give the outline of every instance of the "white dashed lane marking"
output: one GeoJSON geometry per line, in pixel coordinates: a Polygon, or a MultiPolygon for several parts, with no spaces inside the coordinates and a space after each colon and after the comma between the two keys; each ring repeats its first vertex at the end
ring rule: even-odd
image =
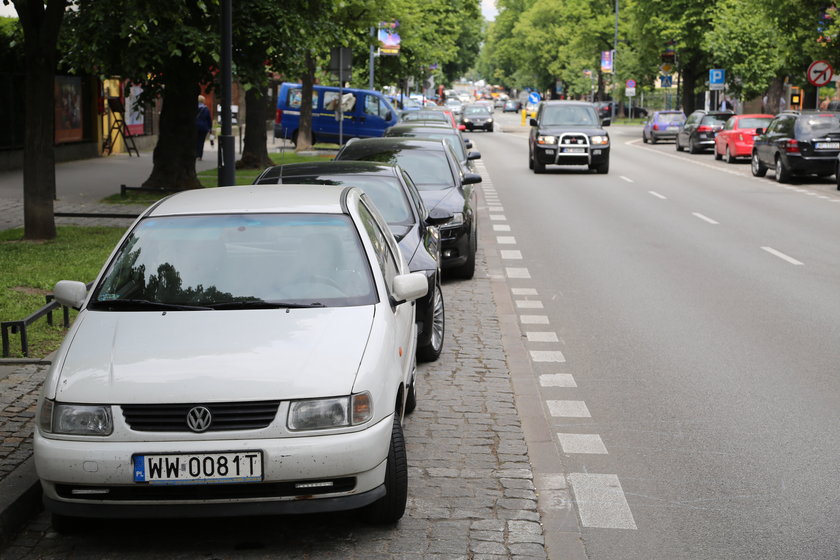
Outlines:
{"type": "Polygon", "coordinates": [[[551,417],[592,418],[585,401],[575,400],[548,400],[546,401],[551,417]]]}
{"type": "Polygon", "coordinates": [[[490,214],[490,219],[496,221],[506,221],[506,217],[504,215],[500,214],[490,214]]]}
{"type": "Polygon", "coordinates": [[[537,289],[531,288],[512,288],[511,291],[513,295],[520,295],[525,296],[532,295],[534,296],[538,295],[537,289]]]}
{"type": "Polygon", "coordinates": [[[526,335],[528,342],[558,342],[558,338],[556,332],[526,332],[526,335]]]}
{"type": "Polygon", "coordinates": [[[539,376],[539,382],[542,387],[553,387],[574,388],[578,387],[572,374],[544,374],[539,376]]]}
{"type": "Polygon", "coordinates": [[[534,362],[547,363],[563,363],[566,361],[564,355],[559,351],[543,351],[531,350],[530,353],[531,357],[534,362]]]}
{"type": "Polygon", "coordinates": [[[761,249],[793,265],[798,266],[802,266],[805,264],[777,250],[770,247],[761,247],[761,249]]]}
{"type": "Polygon", "coordinates": [[[508,267],[505,269],[508,278],[514,279],[530,279],[531,277],[529,272],[527,268],[522,268],[508,267]]]}
{"type": "Polygon", "coordinates": [[[648,191],[649,193],[650,194],[658,198],[663,200],[667,200],[667,197],[655,191],[648,191]]]}
{"type": "Polygon", "coordinates": [[[500,250],[500,255],[502,259],[513,260],[522,260],[522,255],[519,250],[500,250]]]}
{"type": "Polygon", "coordinates": [[[548,316],[542,315],[521,315],[520,320],[522,324],[549,324],[549,320],[548,316]]]}
{"type": "Polygon", "coordinates": [[[557,433],[563,452],[567,454],[609,454],[601,438],[598,434],[585,434],[557,433]]]}
{"type": "Polygon", "coordinates": [[[715,225],[719,225],[719,222],[716,221],[700,213],[696,212],[695,211],[692,215],[710,224],[715,225]]]}
{"type": "Polygon", "coordinates": [[[619,480],[615,474],[570,473],[569,477],[580,516],[582,525],[588,527],[618,529],[637,529],[635,522],[619,480]]]}
{"type": "Polygon", "coordinates": [[[516,241],[515,237],[511,236],[497,236],[497,243],[501,245],[502,244],[516,244],[516,241]]]}
{"type": "Polygon", "coordinates": [[[522,309],[544,309],[543,305],[541,301],[527,300],[517,300],[515,303],[517,308],[522,309]]]}

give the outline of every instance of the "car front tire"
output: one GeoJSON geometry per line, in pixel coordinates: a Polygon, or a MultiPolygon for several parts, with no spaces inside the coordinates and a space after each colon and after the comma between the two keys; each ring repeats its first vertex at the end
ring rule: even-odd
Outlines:
{"type": "Polygon", "coordinates": [[[367,510],[367,518],[370,523],[378,525],[395,524],[404,514],[407,501],[408,477],[407,460],[404,437],[398,414],[395,413],[393,423],[391,441],[389,447],[386,466],[385,481],[386,495],[369,506],[367,510]]]}
{"type": "Polygon", "coordinates": [[[756,151],[754,151],[751,158],[751,171],[753,176],[758,177],[764,177],[767,172],[767,167],[762,164],[760,160],[756,151]]]}
{"type": "Polygon", "coordinates": [[[675,142],[675,147],[676,151],[681,152],[683,151],[683,148],[680,143],[679,138],[680,137],[676,137],[675,142]]]}
{"type": "Polygon", "coordinates": [[[535,153],[533,159],[533,166],[532,168],[535,174],[540,174],[544,172],[545,170],[545,166],[546,165],[541,162],[540,162],[535,153]]]}

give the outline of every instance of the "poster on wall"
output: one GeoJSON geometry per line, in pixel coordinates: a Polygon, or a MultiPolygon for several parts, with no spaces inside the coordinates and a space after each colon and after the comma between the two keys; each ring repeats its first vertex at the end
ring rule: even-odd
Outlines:
{"type": "Polygon", "coordinates": [[[125,119],[128,130],[131,135],[140,135],[144,134],[144,115],[142,105],[137,104],[139,98],[143,90],[141,85],[131,85],[128,89],[128,97],[126,98],[125,115],[125,119]]]}
{"type": "Polygon", "coordinates": [[[83,140],[82,97],[82,82],[80,77],[72,77],[60,76],[55,78],[55,144],[83,140]]]}

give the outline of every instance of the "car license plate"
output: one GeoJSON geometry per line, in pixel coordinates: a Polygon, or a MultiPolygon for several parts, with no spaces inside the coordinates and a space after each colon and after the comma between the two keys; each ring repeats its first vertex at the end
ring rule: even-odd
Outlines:
{"type": "Polygon", "coordinates": [[[840,149],[840,142],[816,142],[815,145],[815,149],[828,149],[835,150],[840,149]]]}
{"type": "Polygon", "coordinates": [[[675,131],[679,130],[680,127],[678,126],[669,126],[668,129],[670,131],[675,131]]]}
{"type": "Polygon", "coordinates": [[[242,482],[257,482],[262,480],[262,453],[258,451],[244,451],[240,452],[218,453],[134,455],[134,482],[157,484],[188,484],[242,482]]]}
{"type": "Polygon", "coordinates": [[[586,149],[584,148],[564,148],[563,151],[565,153],[586,153],[586,149]]]}
{"type": "Polygon", "coordinates": [[[552,149],[548,149],[544,152],[548,155],[554,155],[555,151],[552,149]]]}

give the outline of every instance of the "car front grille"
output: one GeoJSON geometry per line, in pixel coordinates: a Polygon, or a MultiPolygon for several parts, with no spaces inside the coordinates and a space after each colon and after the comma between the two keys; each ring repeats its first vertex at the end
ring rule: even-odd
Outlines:
{"type": "Polygon", "coordinates": [[[210,411],[212,419],[207,432],[241,430],[252,430],[265,428],[273,421],[277,413],[280,401],[255,401],[251,402],[172,404],[156,404],[122,405],[121,407],[125,421],[132,430],[146,432],[193,432],[187,424],[187,418],[189,411],[196,407],[204,407],[210,411]]]}
{"type": "Polygon", "coordinates": [[[566,133],[561,136],[560,143],[562,146],[577,147],[588,147],[589,143],[589,140],[587,136],[583,134],[572,134],[566,133]]]}
{"type": "Polygon", "coordinates": [[[318,483],[300,487],[305,481],[293,482],[216,484],[166,485],[143,484],[112,486],[84,486],[57,484],[55,488],[58,496],[65,499],[84,500],[92,502],[115,501],[159,501],[208,500],[224,500],[305,496],[350,491],[356,487],[356,477],[343,478],[314,481],[318,483]]]}

